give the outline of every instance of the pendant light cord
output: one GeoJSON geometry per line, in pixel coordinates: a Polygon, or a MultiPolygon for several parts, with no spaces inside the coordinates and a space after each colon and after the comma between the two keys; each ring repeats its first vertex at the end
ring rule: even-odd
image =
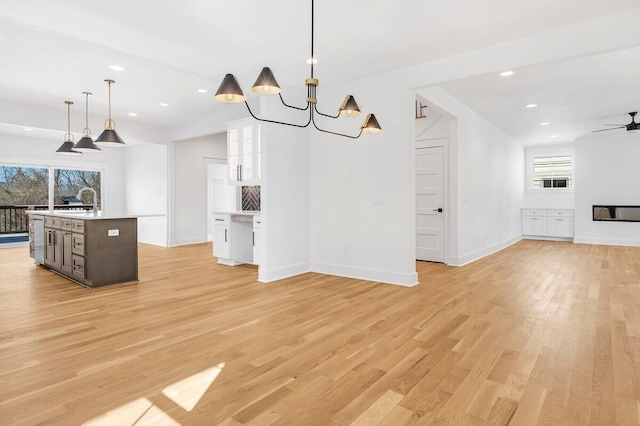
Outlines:
{"type": "Polygon", "coordinates": [[[72,104],[68,103],[67,102],[68,110],[68,130],[67,134],[70,134],[70,105],[72,104]]]}
{"type": "Polygon", "coordinates": [[[110,90],[112,82],[110,81],[108,81],[108,103],[109,123],[111,123],[111,90],[110,90]]]}
{"type": "Polygon", "coordinates": [[[311,78],[314,78],[314,25],[314,0],[311,1],[312,4],[311,17],[311,78]]]}
{"type": "Polygon", "coordinates": [[[85,93],[86,100],[85,107],[85,129],[88,129],[88,99],[89,93],[85,93]]]}

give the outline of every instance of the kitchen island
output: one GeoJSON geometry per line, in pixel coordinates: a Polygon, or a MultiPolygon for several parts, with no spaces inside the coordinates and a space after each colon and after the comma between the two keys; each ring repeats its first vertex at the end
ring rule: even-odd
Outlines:
{"type": "Polygon", "coordinates": [[[35,262],[81,285],[91,288],[139,280],[138,279],[137,218],[120,215],[104,215],[100,212],[94,213],[63,211],[29,211],[29,245],[30,255],[35,262]]]}

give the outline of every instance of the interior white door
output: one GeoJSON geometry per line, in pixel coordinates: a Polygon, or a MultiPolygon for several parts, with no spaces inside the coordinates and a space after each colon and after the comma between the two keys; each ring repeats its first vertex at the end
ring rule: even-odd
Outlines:
{"type": "Polygon", "coordinates": [[[443,152],[443,147],[416,148],[416,259],[421,260],[439,262],[444,262],[444,233],[443,198],[444,186],[443,177],[444,173],[443,152]]]}

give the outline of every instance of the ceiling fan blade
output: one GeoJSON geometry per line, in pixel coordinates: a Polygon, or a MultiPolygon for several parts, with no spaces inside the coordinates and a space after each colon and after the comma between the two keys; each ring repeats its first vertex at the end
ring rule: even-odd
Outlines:
{"type": "Polygon", "coordinates": [[[627,125],[619,124],[601,124],[604,126],[625,126],[627,125]]]}
{"type": "Polygon", "coordinates": [[[604,129],[600,130],[592,131],[592,133],[599,132],[614,130],[619,129],[626,128],[626,126],[620,126],[622,127],[618,127],[609,129],[604,129]]]}

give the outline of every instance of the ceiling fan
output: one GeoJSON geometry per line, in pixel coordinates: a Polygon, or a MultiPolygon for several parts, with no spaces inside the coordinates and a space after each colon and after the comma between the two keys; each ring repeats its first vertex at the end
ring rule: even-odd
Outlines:
{"type": "Polygon", "coordinates": [[[617,126],[610,129],[605,129],[593,131],[594,132],[600,132],[619,129],[626,128],[627,132],[632,133],[640,133],[640,123],[635,123],[635,117],[638,112],[631,112],[627,113],[631,116],[631,123],[625,125],[617,124],[602,124],[605,126],[617,126]]]}

